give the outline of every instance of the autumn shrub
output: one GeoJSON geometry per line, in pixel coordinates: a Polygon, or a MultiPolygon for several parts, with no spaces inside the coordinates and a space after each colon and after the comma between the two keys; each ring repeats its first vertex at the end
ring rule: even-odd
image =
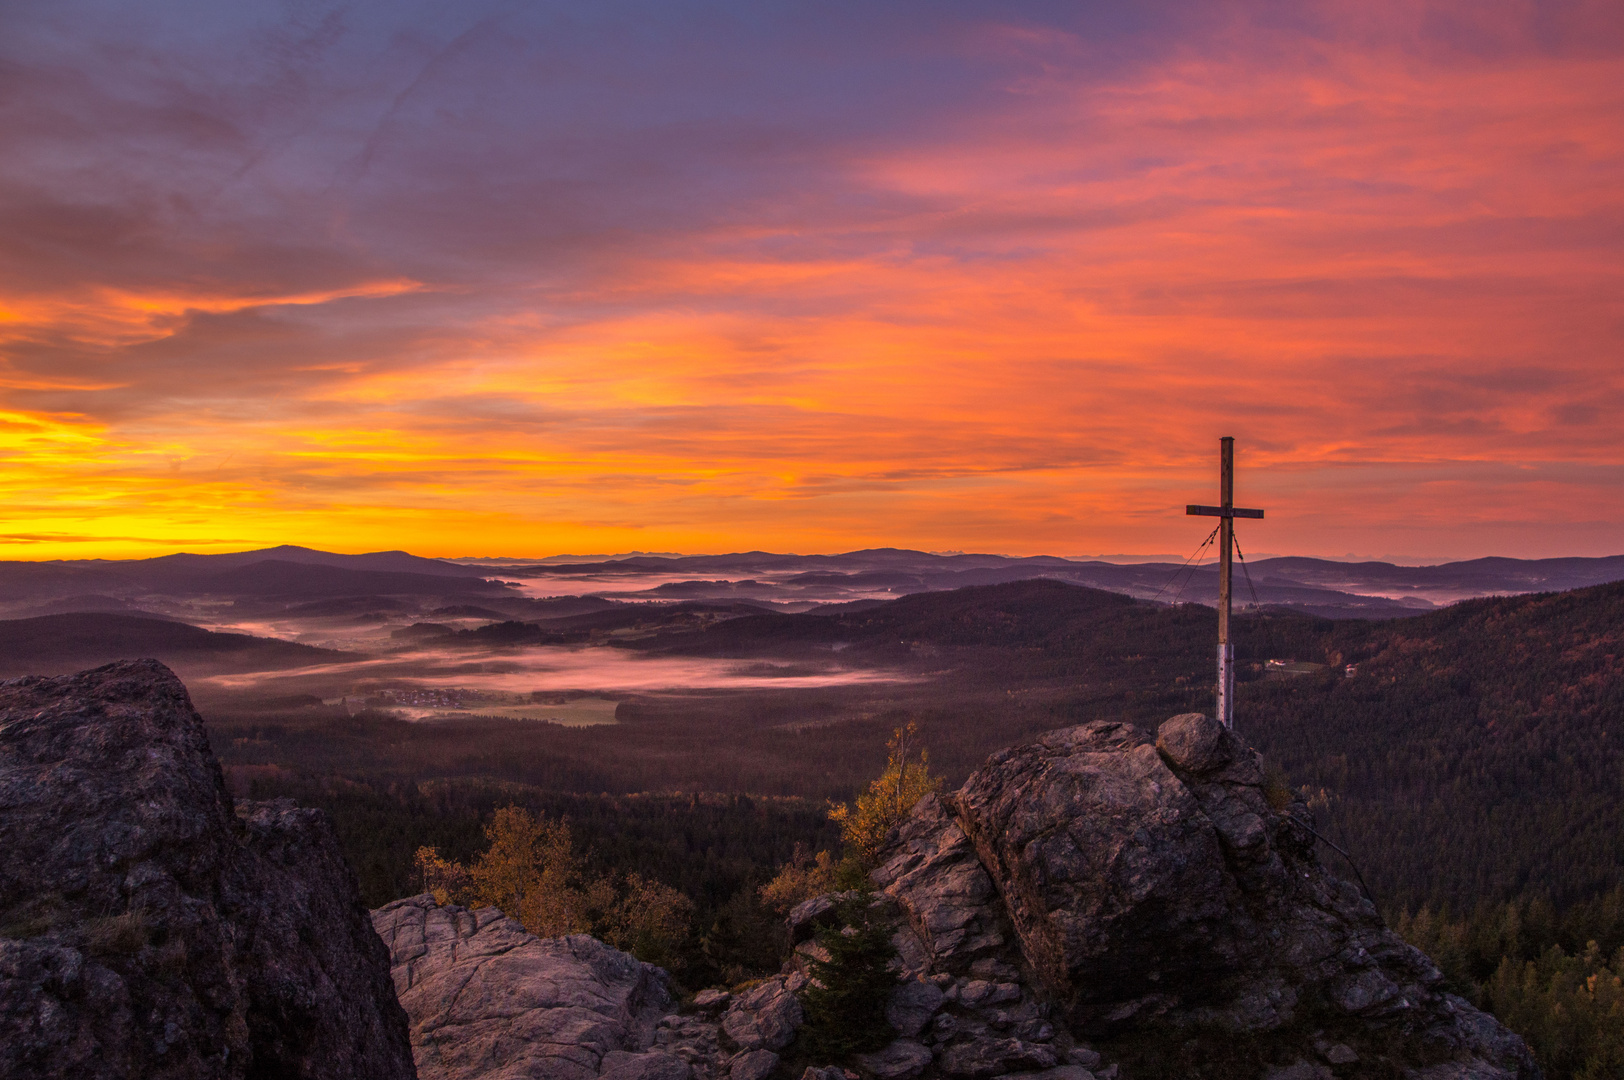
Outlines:
{"type": "Polygon", "coordinates": [[[464,902],[472,900],[467,869],[459,862],[442,858],[437,848],[421,845],[415,852],[414,865],[419,876],[422,892],[432,895],[437,903],[442,905],[464,902]]]}
{"type": "Polygon", "coordinates": [[[692,900],[677,890],[633,873],[628,875],[617,897],[602,915],[597,929],[605,940],[645,961],[673,970],[682,966],[681,948],[687,939],[693,910],[692,900]]]}
{"type": "Polygon", "coordinates": [[[758,890],[764,906],[782,915],[809,898],[835,891],[866,890],[868,873],[876,864],[888,832],[902,820],[921,797],[941,790],[942,778],[930,775],[928,753],[920,742],[918,722],[910,721],[906,726],[895,729],[888,745],[889,754],[886,768],[852,804],[831,804],[827,817],[841,829],[843,852],[838,863],[829,851],[820,851],[814,858],[798,843],[790,862],[781,867],[776,876],[758,890]]]}
{"type": "Polygon", "coordinates": [[[864,876],[876,863],[887,833],[903,819],[915,804],[926,795],[939,792],[944,778],[930,775],[928,752],[919,741],[919,729],[916,721],[910,721],[905,727],[897,728],[888,744],[889,755],[886,768],[852,804],[832,805],[829,816],[842,830],[844,874],[837,871],[837,882],[852,887],[860,886],[861,878],[854,882],[840,881],[855,869],[864,876]]]}
{"type": "Polygon", "coordinates": [[[680,966],[694,906],[680,891],[632,872],[619,884],[613,877],[587,878],[567,823],[512,805],[496,810],[484,831],[489,848],[469,865],[442,858],[435,848],[419,848],[415,859],[426,889],[440,902],[495,906],[540,937],[552,937],[588,932],[642,959],[673,969],[680,966]]]}
{"type": "Polygon", "coordinates": [[[795,907],[806,900],[833,891],[836,887],[836,863],[830,851],[819,851],[815,857],[809,854],[805,846],[797,842],[791,859],[770,882],[760,887],[758,892],[764,905],[778,914],[786,915],[795,907]]]}

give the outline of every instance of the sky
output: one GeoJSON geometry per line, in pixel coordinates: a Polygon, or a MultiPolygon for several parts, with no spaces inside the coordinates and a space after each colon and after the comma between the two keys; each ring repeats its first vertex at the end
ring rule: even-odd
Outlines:
{"type": "Polygon", "coordinates": [[[1208,531],[1183,505],[1216,501],[1218,437],[1237,438],[1237,501],[1267,509],[1242,535],[1259,552],[1431,559],[1624,553],[1624,8],[1615,2],[1288,2],[693,2],[0,0],[0,559],[116,558],[297,543],[330,550],[521,556],[637,550],[830,552],[878,546],[1064,555],[1192,551],[1208,531]]]}

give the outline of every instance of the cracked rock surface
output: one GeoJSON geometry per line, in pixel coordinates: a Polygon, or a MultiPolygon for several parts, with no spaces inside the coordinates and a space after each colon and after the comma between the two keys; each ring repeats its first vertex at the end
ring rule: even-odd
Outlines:
{"type": "Polygon", "coordinates": [[[180,681],[157,661],[128,661],[61,678],[28,677],[0,683],[0,816],[6,831],[0,850],[0,1078],[82,1077],[170,1080],[265,1077],[400,1080],[414,1076],[404,1014],[395,1000],[386,957],[325,815],[284,801],[232,804],[203,728],[180,681]]]}
{"type": "MultiPolygon", "coordinates": [[[[997,752],[956,794],[914,810],[914,823],[933,822],[936,852],[954,851],[964,835],[991,879],[1020,949],[1023,970],[1056,1008],[1055,1019],[1122,1063],[1125,1076],[1313,1074],[1531,1080],[1539,1074],[1524,1043],[1485,1014],[1441,990],[1441,974],[1426,957],[1385,927],[1372,904],[1351,885],[1330,875],[1315,856],[1311,817],[1301,801],[1270,804],[1261,757],[1209,716],[1188,714],[1168,719],[1153,738],[1127,723],[1098,722],[1048,733],[1031,743],[997,752]]],[[[939,912],[915,902],[910,914],[915,926],[963,920],[958,889],[939,912]]],[[[904,826],[898,847],[930,848],[904,826]]],[[[912,897],[932,895],[922,883],[905,886],[912,897]]],[[[887,891],[904,889],[905,875],[886,881],[887,891]]]]}
{"type": "Polygon", "coordinates": [[[458,1080],[477,1077],[538,1077],[579,1080],[605,1075],[620,1080],[689,1080],[689,1064],[662,1051],[650,1052],[658,1022],[672,1003],[667,974],[585,934],[541,940],[492,907],[473,911],[454,905],[442,906],[426,895],[394,902],[373,912],[373,924],[389,950],[395,988],[410,1020],[412,1043],[421,1080],[458,1080]]]}

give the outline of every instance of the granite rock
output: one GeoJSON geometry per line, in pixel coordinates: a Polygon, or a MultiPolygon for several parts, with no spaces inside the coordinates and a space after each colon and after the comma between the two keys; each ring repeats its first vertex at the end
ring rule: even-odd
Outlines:
{"type": "Polygon", "coordinates": [[[797,994],[807,983],[806,975],[797,973],[790,975],[781,975],[766,980],[746,993],[735,997],[722,1021],[722,1031],[731,1042],[742,1050],[766,1049],[773,1051],[781,1050],[794,1039],[796,1031],[804,1021],[804,1012],[797,994]]]}
{"type": "Polygon", "coordinates": [[[1014,945],[1004,934],[1005,924],[996,887],[969,839],[937,795],[923,797],[893,835],[880,864],[869,876],[874,885],[899,905],[932,971],[957,974],[967,972],[974,961],[1014,945]]]}
{"type": "Polygon", "coordinates": [[[296,1078],[409,1078],[413,1073],[405,1016],[395,999],[385,950],[373,933],[355,881],[324,815],[286,802],[233,804],[199,718],[179,680],[157,661],[124,661],[64,678],[29,677],[0,683],[0,807],[7,842],[0,846],[0,1077],[217,1078],[273,1076],[296,1078]]]}
{"type": "Polygon", "coordinates": [[[1012,1038],[980,1038],[952,1045],[944,1053],[940,1062],[941,1071],[949,1076],[977,1080],[1018,1072],[1047,1070],[1056,1066],[1057,1060],[1052,1048],[1012,1038]]]}
{"type": "MultiPolygon", "coordinates": [[[[656,1026],[673,1001],[666,973],[585,934],[541,940],[492,907],[476,910],[441,904],[427,894],[394,902],[373,912],[373,924],[389,950],[395,988],[410,1020],[412,1043],[421,1080],[461,1080],[487,1076],[544,1076],[552,1080],[588,1080],[627,1061],[608,1056],[617,1051],[638,1055],[653,1046],[656,1026]]],[[[657,1060],[638,1067],[675,1068],[657,1060]]]]}
{"type": "Polygon", "coordinates": [[[763,1080],[772,1074],[779,1064],[779,1055],[767,1049],[756,1049],[741,1052],[731,1060],[728,1074],[730,1080],[763,1080]]]}
{"type": "Polygon", "coordinates": [[[932,983],[912,980],[900,984],[891,993],[886,1009],[886,1018],[898,1034],[906,1038],[913,1038],[921,1033],[944,1003],[944,992],[932,983]]]}
{"type": "Polygon", "coordinates": [[[917,1076],[932,1063],[933,1055],[927,1047],[911,1039],[903,1038],[895,1040],[879,1050],[869,1053],[856,1055],[855,1059],[861,1068],[881,1080],[897,1080],[917,1076]]]}
{"type": "MultiPolygon", "coordinates": [[[[1270,804],[1260,757],[1229,730],[1198,713],[1167,720],[1155,741],[1129,723],[1097,722],[1050,733],[995,755],[940,805],[915,807],[913,828],[898,829],[890,863],[915,857],[907,839],[925,827],[940,835],[944,810],[967,836],[1001,900],[1028,969],[1073,1035],[1084,1035],[1110,1056],[1116,1048],[1133,1076],[1171,1069],[1323,1069],[1312,1043],[1329,1039],[1386,1074],[1420,1077],[1446,1065],[1472,1077],[1529,1080],[1539,1074],[1523,1041],[1465,1002],[1442,992],[1438,969],[1384,926],[1373,905],[1318,863],[1310,814],[1300,801],[1270,804]],[[1156,1047],[1182,1046],[1180,1066],[1156,1047]]],[[[998,984],[985,980],[959,987],[959,1002],[987,1003],[998,984]]],[[[941,914],[917,904],[915,922],[959,918],[960,905],[948,903],[941,914]]]]}
{"type": "Polygon", "coordinates": [[[599,1080],[691,1080],[693,1069],[688,1063],[678,1056],[655,1050],[639,1053],[623,1051],[611,1051],[605,1054],[600,1064],[599,1080]]]}

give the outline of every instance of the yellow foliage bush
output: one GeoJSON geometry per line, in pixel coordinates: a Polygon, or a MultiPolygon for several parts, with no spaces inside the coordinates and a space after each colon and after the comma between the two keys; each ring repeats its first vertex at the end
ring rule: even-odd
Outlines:
{"type": "Polygon", "coordinates": [[[941,789],[943,778],[930,775],[928,763],[928,753],[919,742],[919,729],[916,721],[910,721],[904,728],[896,728],[888,744],[889,756],[886,769],[852,805],[842,804],[830,806],[829,819],[841,826],[846,859],[854,860],[864,871],[874,866],[887,832],[900,822],[920,799],[941,789]],[[911,759],[917,746],[917,761],[911,759]]]}
{"type": "Polygon", "coordinates": [[[688,935],[693,903],[679,891],[633,873],[619,889],[611,878],[586,879],[567,824],[514,805],[497,810],[484,831],[490,847],[469,866],[443,859],[435,848],[419,847],[415,859],[426,890],[439,902],[496,906],[540,938],[576,933],[590,933],[647,961],[671,968],[680,966],[680,949],[688,935]]]}
{"type": "Polygon", "coordinates": [[[619,898],[608,908],[602,919],[600,936],[618,948],[632,953],[641,959],[672,970],[679,966],[678,950],[687,936],[693,907],[692,901],[678,890],[633,873],[628,875],[619,898]]]}
{"type": "Polygon", "coordinates": [[[835,890],[836,864],[830,852],[821,850],[814,858],[798,841],[791,859],[772,880],[759,888],[758,893],[764,905],[779,915],[785,915],[795,907],[806,900],[835,890]]]}
{"type": "Polygon", "coordinates": [[[414,861],[421,878],[423,892],[431,894],[440,905],[463,902],[472,898],[467,895],[469,884],[467,870],[461,863],[441,858],[437,848],[422,846],[417,849],[414,861]]]}
{"type": "Polygon", "coordinates": [[[581,872],[568,826],[514,805],[496,811],[484,832],[491,845],[468,870],[473,894],[479,902],[500,908],[540,937],[551,937],[590,930],[589,898],[580,885],[581,872]]]}

